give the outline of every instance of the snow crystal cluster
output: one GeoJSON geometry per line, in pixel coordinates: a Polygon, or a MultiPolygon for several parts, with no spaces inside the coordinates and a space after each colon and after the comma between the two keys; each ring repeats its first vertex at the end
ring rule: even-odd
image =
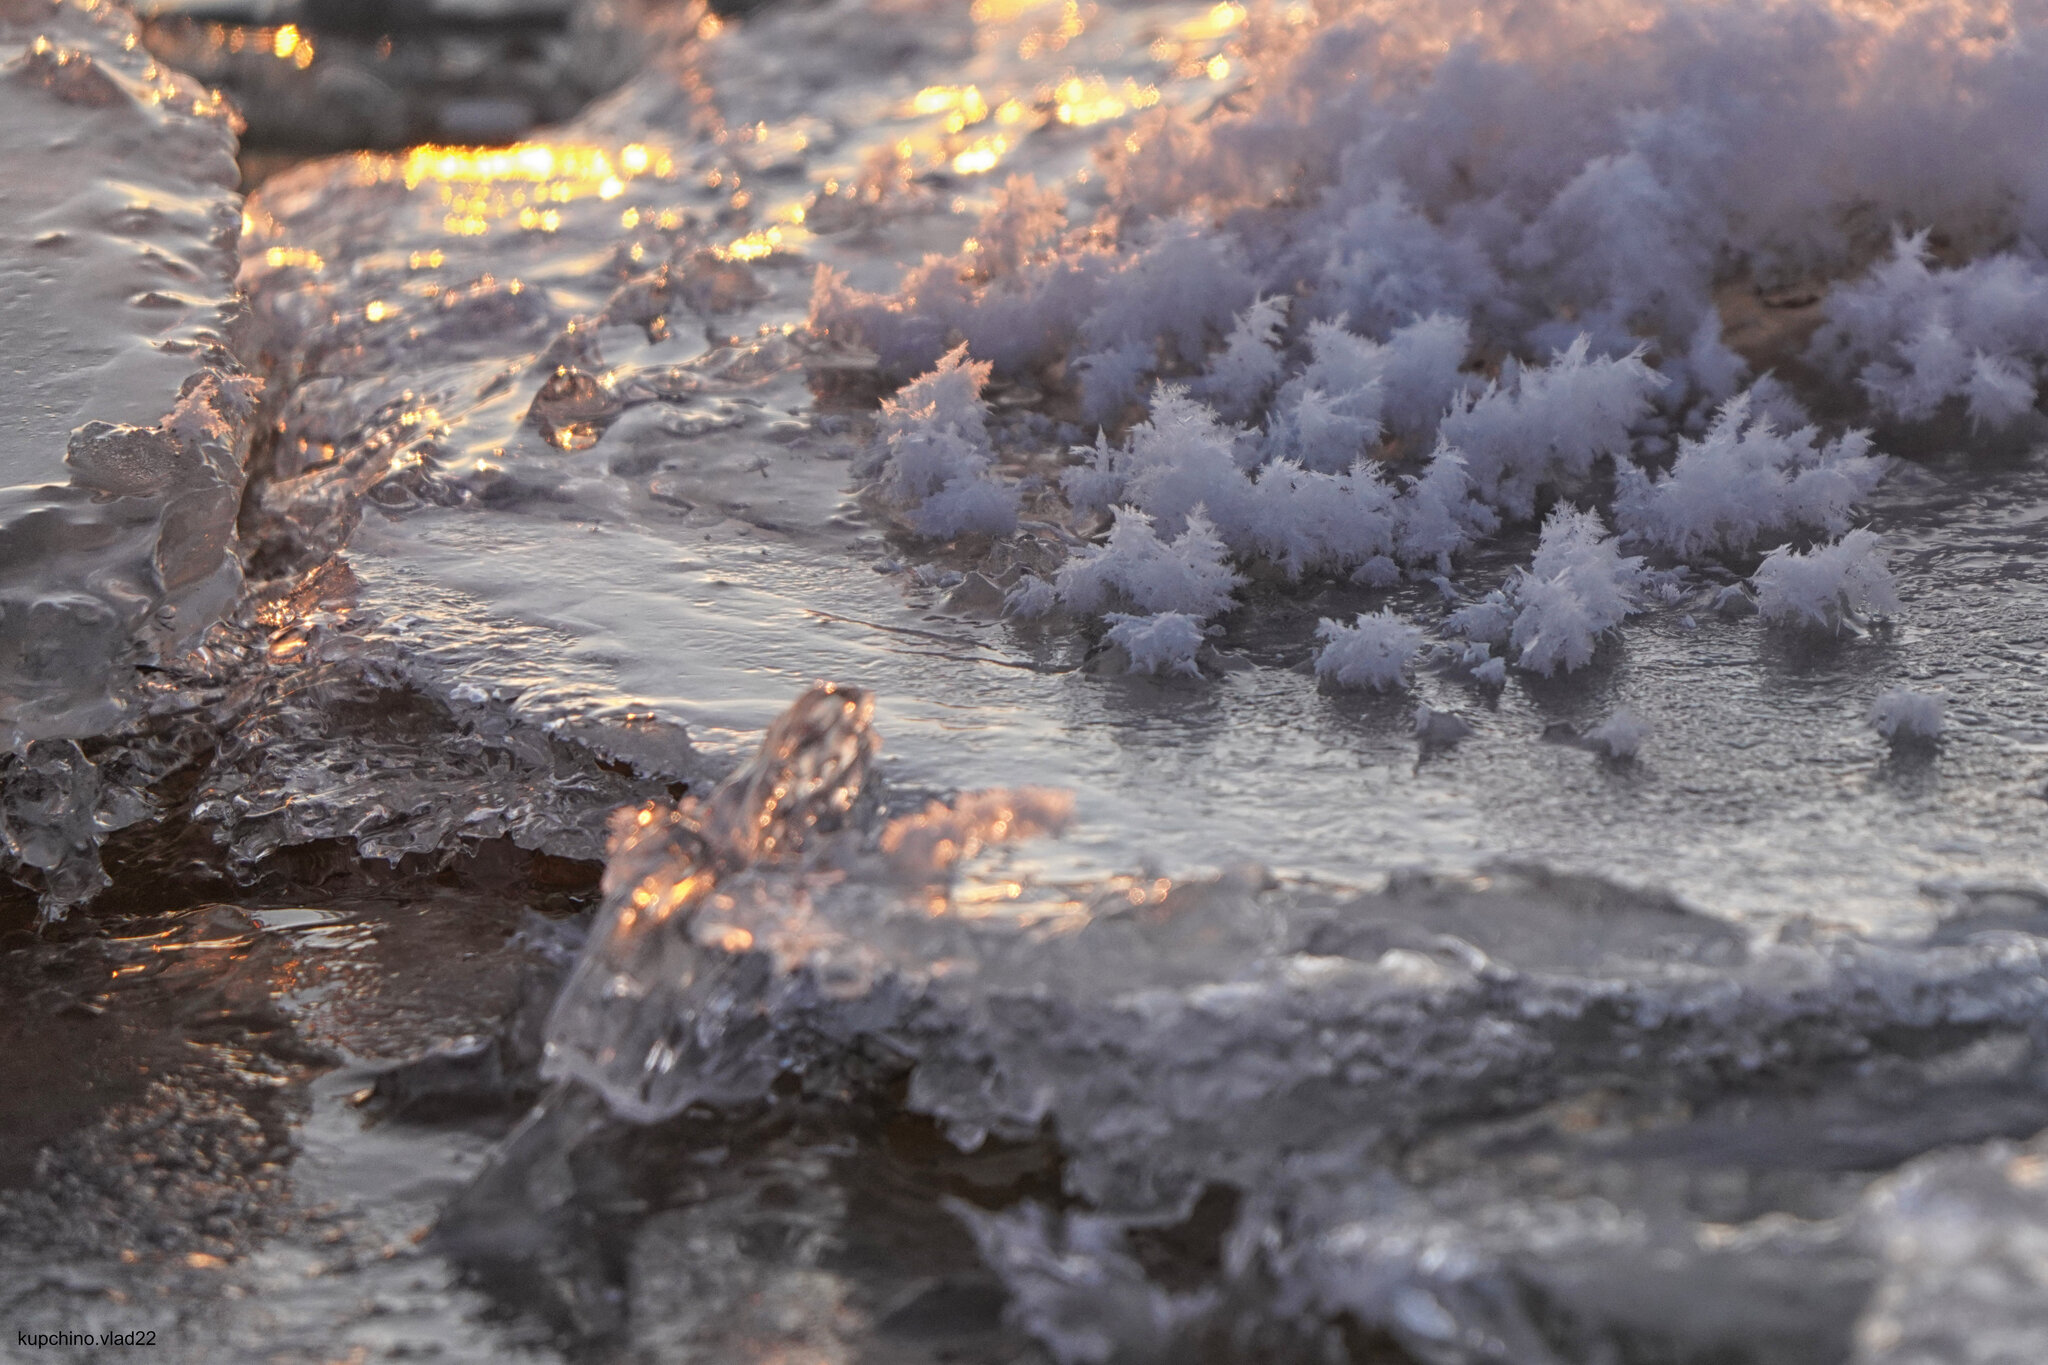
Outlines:
{"type": "MultiPolygon", "coordinates": [[[[1976,0],[1926,0],[1881,10],[1805,0],[1626,0],[1619,8],[1537,0],[1485,7],[1336,0],[1305,22],[1296,9],[1253,12],[1232,62],[1244,85],[1200,118],[1165,103],[1118,127],[1084,196],[1015,176],[993,198],[966,247],[911,269],[894,291],[872,294],[821,268],[811,300],[815,334],[872,351],[887,375],[915,378],[884,412],[879,490],[928,535],[1014,526],[1018,495],[997,476],[977,390],[993,374],[1057,393],[1052,411],[1097,430],[1055,480],[1067,514],[1102,543],[1007,586],[1015,614],[1182,615],[1202,626],[1236,606],[1246,578],[1339,578],[1370,589],[1452,575],[1477,547],[1558,507],[1534,560],[1497,592],[1458,604],[1441,626],[1467,643],[1441,656],[1476,682],[1500,684],[1510,663],[1544,676],[1575,670],[1642,600],[1653,569],[1671,601],[1689,568],[1747,575],[1765,619],[1830,632],[1898,608],[1880,541],[1858,516],[1886,470],[1864,421],[1911,442],[1903,425],[1947,419],[2008,428],[2034,412],[2048,355],[2048,184],[2025,146],[2048,131],[2048,46],[2028,38],[2038,25],[1976,0]]],[[[1157,667],[1191,668],[1183,623],[1142,633],[1157,667]]],[[[1321,659],[1349,656],[1327,633],[1321,659]]]]}
{"type": "Polygon", "coordinates": [[[1885,562],[1880,536],[1866,528],[1848,532],[1838,541],[1803,553],[1783,545],[1766,556],[1751,579],[1757,590],[1757,607],[1765,620],[1825,631],[1836,631],[1872,616],[1887,616],[1900,610],[1895,587],[1885,562]]]}
{"type": "Polygon", "coordinates": [[[1905,688],[1893,688],[1881,693],[1874,703],[1869,716],[1870,722],[1883,736],[1894,744],[1932,741],[1939,738],[1943,728],[1946,698],[1938,693],[1924,693],[1905,688]]]}
{"type": "Polygon", "coordinates": [[[1339,686],[1382,691],[1407,686],[1407,668],[1423,647],[1422,631],[1398,619],[1389,609],[1376,614],[1359,613],[1354,623],[1348,626],[1326,618],[1320,622],[1316,634],[1326,642],[1315,658],[1315,673],[1339,686]]]}
{"type": "Polygon", "coordinates": [[[964,345],[946,354],[931,372],[904,386],[893,399],[885,400],[878,425],[881,460],[878,487],[887,499],[907,509],[912,527],[922,534],[945,539],[972,532],[1000,535],[1016,530],[1018,500],[1014,489],[991,475],[992,455],[982,392],[989,379],[990,365],[968,361],[964,345]]]}

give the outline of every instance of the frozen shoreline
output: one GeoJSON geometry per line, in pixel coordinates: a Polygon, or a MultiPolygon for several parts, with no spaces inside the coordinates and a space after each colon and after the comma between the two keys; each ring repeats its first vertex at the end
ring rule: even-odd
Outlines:
{"type": "MultiPolygon", "coordinates": [[[[153,677],[153,723],[88,746],[108,791],[181,794],[135,824],[246,880],[245,905],[179,910],[158,961],[233,962],[227,1018],[181,1014],[177,981],[50,1004],[221,1049],[176,1082],[305,1144],[304,1187],[348,1210],[308,1295],[278,1288],[312,1263],[294,1194],[283,1229],[168,1249],[278,1309],[292,1351],[335,1331],[374,1354],[400,1347],[348,1286],[458,1356],[920,1359],[914,1303],[975,1349],[1064,1361],[1384,1353],[1424,1365],[1691,1359],[1895,1365],[2047,1341],[2033,1247],[2048,1073],[2040,1015],[2048,591],[2028,569],[2048,529],[2025,327],[1957,367],[1935,340],[2001,279],[2026,298],[2032,269],[1883,253],[1876,226],[1831,258],[1846,366],[1718,409],[1741,365],[1684,310],[1714,293],[1619,270],[1639,255],[1508,247],[1508,220],[1567,238],[1580,162],[1620,184],[1678,144],[1646,138],[1634,172],[1595,136],[1602,85],[1492,218],[1455,183],[1413,221],[1365,195],[1334,84],[1312,59],[1379,32],[1394,81],[1376,155],[1422,157],[1416,122],[1489,107],[1475,69],[1515,76],[1525,110],[1571,55],[1434,14],[1251,15],[1235,6],[922,8],[844,3],[717,24],[694,10],[650,38],[647,70],[571,124],[527,145],[350,155],[279,175],[249,202],[241,279],[271,390],[241,523],[249,592],[202,653],[153,677]],[[767,852],[704,815],[761,730],[819,674],[873,691],[885,756],[800,836],[767,852]],[[1852,415],[1858,377],[1906,386],[1937,420],[1884,430],[1934,446],[1878,471],[1839,420],[1801,437],[1795,405],[1852,415]],[[567,973],[608,810],[676,814],[674,850],[624,843],[541,1064],[542,993],[567,973]],[[1519,275],[1453,325],[1371,313],[1456,300],[1384,293],[1495,250],[1519,275]],[[1331,224],[1357,238],[1287,309],[1258,309],[1263,231],[1307,261],[1331,224]],[[1252,149],[1297,136],[1331,196],[1262,203],[1252,149]],[[522,1111],[546,1074],[557,1086],[485,1179],[457,1198],[455,1173],[522,1111]],[[490,1292],[473,1298],[432,1251],[375,1259],[451,1207],[443,1233],[490,1292]],[[990,786],[1072,789],[1064,840],[1004,845],[1055,808],[990,786]],[[349,1155],[366,1115],[390,1160],[427,1184],[386,1190],[349,1155]],[[1585,347],[1532,310],[1563,278],[1585,347]],[[1471,69],[1401,46],[1441,19],[1471,69]],[[874,402],[955,344],[971,351],[877,413],[874,402]],[[913,1227],[959,1264],[876,1249],[913,1227]],[[1889,549],[1896,603],[1868,570],[1866,522],[1889,549]],[[1958,1310],[1946,1288],[1992,1268],[2007,1279],[1958,1310]],[[1763,558],[1778,537],[1834,551],[1763,558]],[[1439,429],[1463,462],[1425,463],[1439,429]]],[[[1694,47],[1656,6],[1633,42],[1720,74],[1778,11],[1744,6],[1694,47]]],[[[797,791],[853,742],[827,726],[783,752],[744,791],[797,791]]],[[[171,1260],[117,1270],[77,1248],[79,1292],[189,1292],[171,1260]]],[[[102,903],[39,952],[108,972],[149,949],[92,940],[102,903]]],[[[194,1353],[260,1351],[260,1313],[190,1324],[194,1353]]],[[[111,1195],[108,1237],[150,1225],[111,1195]]],[[[211,433],[239,470],[246,425],[211,433]]]]}

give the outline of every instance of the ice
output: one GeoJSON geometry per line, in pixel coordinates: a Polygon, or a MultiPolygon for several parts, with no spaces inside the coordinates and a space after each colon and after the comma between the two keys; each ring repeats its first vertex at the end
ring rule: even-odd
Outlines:
{"type": "Polygon", "coordinates": [[[1342,687],[1369,688],[1378,692],[1407,686],[1407,670],[1423,647],[1422,631],[1395,616],[1389,608],[1375,614],[1360,613],[1350,626],[1327,618],[1318,623],[1317,636],[1326,642],[1315,657],[1316,674],[1342,687]]]}
{"type": "Polygon", "coordinates": [[[1130,660],[1132,671],[1148,673],[1169,672],[1199,678],[1201,671],[1197,655],[1207,641],[1200,620],[1185,613],[1168,611],[1149,616],[1110,613],[1104,618],[1111,624],[1105,638],[1108,642],[1123,649],[1130,660]]]}
{"type": "MultiPolygon", "coordinates": [[[[1080,1359],[1734,1360],[1792,1365],[2029,1330],[2027,1276],[2006,1293],[1970,1273],[2026,1259],[1987,1196],[1892,1211],[1888,1188],[1970,1189],[2048,1120],[2039,904],[2042,597],[2024,573],[2046,491],[2037,460],[1987,461],[1968,425],[2030,420],[2035,20],[1937,3],[1879,15],[1810,4],[1578,6],[926,6],[833,1],[712,23],[694,9],[651,21],[643,73],[576,123],[515,146],[354,155],[277,175],[250,200],[244,285],[275,408],[245,512],[246,609],[190,658],[148,674],[151,730],[9,757],[8,846],[91,882],[82,839],[166,807],[229,877],[277,877],[320,860],[459,881],[469,855],[602,857],[605,812],[622,807],[595,932],[552,1016],[546,1102],[464,1203],[533,1198],[562,1217],[478,1225],[538,1268],[498,1301],[524,1313],[579,1276],[596,1316],[562,1318],[573,1350],[872,1356],[902,1300],[850,1294],[857,1209],[905,1185],[969,1194],[946,1241],[888,1222],[1010,1302],[1001,1351],[1080,1359]],[[1883,689],[1938,675],[1971,712],[1922,755],[1886,755],[1861,719],[1883,689]],[[1928,404],[1960,449],[1883,430],[1910,459],[1882,486],[1860,429],[1928,404]],[[1886,607],[1873,533],[1912,571],[1901,629],[1835,630],[1886,607]],[[914,1177],[869,1181],[860,1153],[924,1143],[914,1177]],[[1940,228],[1918,264],[1883,255],[1899,219],[1940,228]],[[1899,321],[1849,325],[1871,264],[1899,321]],[[1329,682],[1404,685],[1400,702],[1339,695],[1329,682]],[[1919,1231],[1964,1207],[1952,1256],[1919,1231]]],[[[153,487],[165,466],[122,432],[92,432],[75,461],[112,489],[153,487]]],[[[127,424],[218,442],[212,407],[164,404],[127,424]]]]}
{"type": "Polygon", "coordinates": [[[1933,741],[1941,735],[1947,698],[1939,693],[1927,693],[1905,688],[1894,688],[1881,693],[1872,705],[1869,717],[1871,723],[1884,737],[1895,745],[1933,741]]]}
{"type": "Polygon", "coordinates": [[[76,744],[135,721],[145,708],[138,670],[176,659],[238,601],[242,580],[234,530],[259,385],[230,352],[238,213],[234,116],[221,98],[137,51],[133,18],[111,6],[64,3],[0,8],[0,125],[7,129],[0,221],[0,346],[11,380],[0,400],[0,751],[13,751],[0,772],[0,801],[10,808],[0,866],[36,886],[46,918],[87,900],[103,886],[94,813],[99,785],[92,761],[76,744]]]}
{"type": "Polygon", "coordinates": [[[1928,1156],[1884,1181],[1862,1208],[1859,1230],[1884,1269],[1879,1287],[1857,1330],[1855,1365],[2015,1365],[2034,1356],[2048,1335],[2048,1236],[2048,1201],[2042,1196],[2048,1164],[2039,1138],[2025,1143],[2001,1142],[1928,1156]]]}
{"type": "Polygon", "coordinates": [[[1619,760],[1635,758],[1640,750],[1643,742],[1652,732],[1652,726],[1625,707],[1613,713],[1586,733],[1587,741],[1599,747],[1611,758],[1619,760]]]}
{"type": "Polygon", "coordinates": [[[1223,544],[1214,527],[1198,507],[1187,515],[1176,538],[1162,540],[1150,516],[1134,507],[1119,506],[1107,542],[1079,554],[1060,569],[1055,585],[1062,602],[1076,611],[1096,612],[1110,601],[1125,600],[1146,612],[1175,612],[1199,621],[1225,609],[1243,578],[1228,567],[1223,544]]]}
{"type": "MultiPolygon", "coordinates": [[[[528,723],[617,752],[686,726],[709,768],[735,759],[793,686],[822,673],[874,686],[904,767],[936,791],[982,771],[1074,787],[1106,833],[1086,854],[1101,875],[1148,855],[1205,868],[1251,852],[1362,883],[1390,859],[1456,866],[1502,843],[1645,880],[1668,874],[1727,913],[1786,914],[1820,859],[1861,914],[1914,917],[1925,877],[2016,874],[2024,865],[2029,696],[1990,686],[2001,717],[1949,752],[1982,780],[1908,792],[1839,724],[1891,681],[1884,649],[1956,651],[1962,674],[2000,667],[1964,634],[1992,593],[2031,622],[2024,590],[1995,587],[2012,552],[1995,506],[2025,507],[2032,472],[1976,470],[1871,490],[1848,505],[1899,546],[1969,542],[1955,559],[1914,559],[1918,639],[1844,639],[1839,669],[1809,691],[1776,683],[1809,646],[1705,606],[1757,549],[1822,528],[1794,524],[1647,592],[1625,629],[1559,626],[1513,671],[1521,603],[1470,638],[1498,644],[1417,679],[1420,703],[1463,709],[1440,689],[1499,688],[1483,741],[1416,772],[1404,716],[1318,695],[1314,624],[1392,608],[1430,636],[1453,634],[1541,535],[1534,516],[1566,501],[1626,530],[1609,496],[1616,455],[1655,481],[1751,375],[1750,410],[1786,435],[1791,398],[1824,415],[1811,449],[1850,451],[1845,431],[1876,418],[1856,386],[1794,363],[1832,281],[1856,279],[1892,238],[1886,203],[1939,214],[2017,201],[1901,192],[1863,118],[1926,146],[1957,136],[1955,89],[1989,89],[1988,60],[1922,14],[1899,31],[1835,10],[1643,11],[1626,31],[1546,4],[1518,8],[1515,33],[1446,9],[1382,20],[1343,9],[1303,28],[1282,12],[1102,10],[1054,47],[1048,16],[841,3],[651,39],[648,70],[579,122],[522,148],[358,157],[287,173],[254,196],[248,288],[287,428],[247,518],[264,572],[296,573],[338,547],[376,598],[404,577],[416,623],[384,637],[403,660],[434,653],[445,633],[508,634],[458,677],[528,723]],[[871,492],[878,404],[964,342],[984,385],[987,466],[1016,497],[1017,530],[945,545],[900,536],[923,501],[871,492]],[[1199,689],[1104,686],[1101,613],[1184,609],[1219,628],[1199,689]],[[1141,604],[1110,583],[1090,610],[1058,610],[1061,572],[1102,559],[1134,505],[1168,555],[1198,506],[1223,547],[1157,576],[1187,597],[1141,604]],[[1622,704],[1658,717],[1661,779],[1561,759],[1534,740],[1555,724],[1580,733],[1622,704]],[[1199,396],[1244,312],[1262,298],[1287,316],[1258,343],[1281,367],[1249,411],[1222,413],[1199,396]],[[1379,382],[1378,444],[1273,458],[1295,383],[1356,424],[1379,382]],[[1845,152],[1844,182],[1764,163],[1729,128],[1845,152]],[[1600,198],[1656,209],[1656,186],[1694,212],[1604,244],[1600,198]],[[1675,275],[1697,269],[1690,232],[1736,242],[1709,278],[1646,293],[1659,233],[1675,275]],[[541,413],[570,449],[525,420],[563,366],[590,381],[591,415],[541,413]],[[1490,385],[1500,411],[1457,442],[1428,434],[1452,408],[1472,419],[1490,385]],[[1857,800],[1824,799],[1803,774],[1846,766],[1857,800]],[[1810,816],[1832,831],[1795,857],[1780,834],[1810,816]],[[1280,813],[1298,802],[1337,814],[1334,838],[1280,813]],[[1113,361],[1125,377],[1098,412],[1088,377],[1113,361]],[[1612,280],[1643,306],[1624,318],[1593,297],[1612,280]],[[1937,50],[1957,81],[1928,83],[1915,64],[1937,50]],[[1745,756],[1783,749],[1799,761],[1762,775],[1745,756]],[[1726,317],[1676,319],[1695,297],[1726,317]],[[1736,189],[1756,219],[1718,215],[1736,189]],[[1632,804],[1623,781],[1664,782],[1632,804]]],[[[2023,173],[1990,143],[1968,142],[1937,179],[2023,173]]],[[[1940,270],[1995,239],[1950,234],[1940,270]]],[[[676,763],[651,754],[636,773],[682,780],[676,763]]]]}
{"type": "Polygon", "coordinates": [[[1973,425],[2003,428],[2034,407],[2039,366],[2048,358],[2048,337],[2039,320],[2040,303],[2048,294],[2048,278],[2038,261],[2023,253],[1999,252],[1950,268],[1931,268],[1928,231],[1897,237],[1891,255],[1861,278],[1836,285],[1824,302],[1828,322],[1813,339],[1813,355],[1842,375],[1853,374],[1880,413],[1905,421],[1928,421],[1948,400],[1961,398],[1973,425]]]}
{"type": "Polygon", "coordinates": [[[1883,474],[1884,458],[1871,455],[1869,437],[1855,431],[1822,445],[1813,427],[1781,435],[1766,416],[1752,414],[1752,394],[1744,393],[1722,405],[1702,439],[1681,438],[1670,473],[1655,480],[1627,461],[1617,464],[1616,524],[1623,532],[1682,556],[1745,552],[1766,535],[1805,531],[1839,535],[1848,529],[1853,507],[1866,498],[1883,474]]]}
{"type": "Polygon", "coordinates": [[[1531,515],[1538,486],[1559,481],[1568,488],[1587,476],[1597,456],[1625,454],[1631,447],[1629,428],[1647,413],[1651,397],[1666,382],[1634,352],[1620,358],[1592,356],[1583,333],[1546,365],[1521,367],[1512,386],[1495,385],[1453,407],[1439,428],[1447,444],[1463,456],[1467,472],[1483,498],[1518,518],[1531,515]]]}
{"type": "MultiPolygon", "coordinates": [[[[1066,807],[1048,795],[987,793],[892,819],[870,773],[864,698],[819,688],[775,725],[756,760],[699,807],[627,814],[607,874],[607,909],[551,1025],[550,1073],[592,1086],[619,1115],[646,1120],[695,1102],[739,1103],[792,1072],[854,1084],[878,1056],[906,1069],[910,1105],[940,1119],[963,1147],[1056,1132],[1071,1209],[958,1210],[1013,1296],[1011,1316],[1063,1362],[1166,1357],[1221,1334],[1282,1331],[1313,1341],[1342,1315],[1385,1333],[1418,1360],[1576,1361],[1647,1330],[1790,1362],[1846,1344],[1873,1273],[1848,1225],[1877,1230],[1886,1284],[1856,1332],[1866,1351],[1965,1326],[1939,1308],[1941,1279],[1991,1255],[2033,1255],[2002,1216],[1972,1212],[1955,1233],[1935,1232],[1951,1169],[2037,1184],[2034,1158],[1999,1146],[1861,1191],[1824,1172],[1867,1168],[1876,1150],[2048,1117],[2039,1095],[2008,1119],[1964,1099],[2035,1075],[2043,938],[1993,927],[1923,943],[1873,941],[1817,926],[1760,938],[1666,900],[1522,867],[1478,879],[1398,878],[1364,895],[1276,881],[1254,868],[1195,882],[1138,881],[1073,900],[1052,887],[1008,886],[991,912],[971,846],[1060,827],[1066,807]],[[1225,1187],[1210,1277],[1177,1289],[1137,1244],[1189,1220],[1225,1187]],[[1782,1167],[1786,1184],[1721,1213],[1710,1175],[1747,1161],[1782,1167]],[[1730,1317],[1713,1305],[1777,1278],[1783,1307],[1730,1317]],[[1725,1114],[1712,1098],[1737,1076],[1759,1099],[1725,1114]],[[1793,1135],[1817,1120],[1851,1149],[1819,1151],[1793,1135]],[[1597,1187],[1558,1177],[1560,1152],[1601,1172],[1597,1187]],[[1903,1035],[1955,1039],[1943,1050],[1891,1053],[1903,1035]],[[1766,1080],[1787,1072],[1828,1086],[1823,1099],[1766,1080]],[[1781,1198],[1816,1210],[1805,1220],[1770,1211],[1781,1198]],[[1623,1089],[1588,1092],[1577,1078],[1596,1072],[1623,1089]]],[[[2027,1340],[2027,1291],[1985,1287],[1994,1319],[2027,1340]]]]}
{"type": "Polygon", "coordinates": [[[991,367],[968,360],[964,345],[947,354],[935,370],[908,385],[884,404],[877,431],[883,442],[879,486],[885,498],[910,505],[912,525],[921,533],[947,539],[965,532],[1000,535],[1016,530],[1016,493],[991,475],[985,404],[980,397],[991,367]]]}
{"type": "Polygon", "coordinates": [[[1836,631],[1873,616],[1887,616],[1901,609],[1879,534],[1861,527],[1833,542],[1802,552],[1783,545],[1767,555],[1750,580],[1757,590],[1757,608],[1765,619],[1822,631],[1836,631]]]}
{"type": "Polygon", "coordinates": [[[1516,611],[1507,638],[1518,651],[1518,665],[1547,676],[1561,667],[1568,671],[1587,665],[1600,638],[1636,609],[1642,574],[1641,559],[1623,556],[1595,513],[1564,505],[1547,517],[1531,567],[1520,571],[1511,588],[1516,611]]]}
{"type": "Polygon", "coordinates": [[[0,124],[8,129],[0,283],[0,342],[12,378],[0,407],[0,745],[93,735],[115,726],[132,707],[132,665],[179,652],[234,603],[241,584],[233,533],[255,388],[228,350],[238,214],[233,116],[221,99],[136,50],[133,18],[113,7],[63,4],[0,10],[0,124]]]}

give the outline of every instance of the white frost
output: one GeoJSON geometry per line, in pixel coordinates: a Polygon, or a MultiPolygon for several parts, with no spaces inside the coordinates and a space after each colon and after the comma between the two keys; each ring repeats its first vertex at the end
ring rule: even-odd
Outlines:
{"type": "Polygon", "coordinates": [[[1196,617],[1181,612],[1164,612],[1149,616],[1109,613],[1104,619],[1112,624],[1106,638],[1113,644],[1122,647],[1130,657],[1133,671],[1148,673],[1169,672],[1192,676],[1200,676],[1197,654],[1205,639],[1203,628],[1196,617]]]}
{"type": "Polygon", "coordinates": [[[1383,691],[1407,685],[1406,671],[1423,646],[1422,631],[1395,616],[1390,608],[1375,614],[1359,613],[1351,626],[1325,617],[1318,625],[1316,635],[1326,642],[1315,658],[1315,673],[1340,686],[1383,691]]]}
{"type": "Polygon", "coordinates": [[[1757,607],[1764,619],[1832,631],[1864,617],[1889,615],[1899,609],[1893,579],[1886,565],[1880,536],[1865,527],[1850,531],[1839,540],[1803,553],[1782,545],[1767,556],[1750,580],[1757,591],[1757,607]]]}
{"type": "Polygon", "coordinates": [[[1596,513],[1567,506],[1557,508],[1546,521],[1531,567],[1520,571],[1511,592],[1519,607],[1508,637],[1519,653],[1519,666],[1547,676],[1560,669],[1574,670],[1590,662],[1600,636],[1634,612],[1643,577],[1642,559],[1622,556],[1596,513]]]}
{"type": "Polygon", "coordinates": [[[1896,744],[1913,740],[1933,740],[1939,737],[1943,729],[1946,698],[1939,693],[1924,693],[1905,688],[1892,688],[1880,694],[1871,708],[1868,721],[1886,738],[1896,744]]]}

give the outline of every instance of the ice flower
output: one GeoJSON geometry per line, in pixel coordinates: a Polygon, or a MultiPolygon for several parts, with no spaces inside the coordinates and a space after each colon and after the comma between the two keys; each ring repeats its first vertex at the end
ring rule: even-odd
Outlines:
{"type": "Polygon", "coordinates": [[[1407,686],[1407,669],[1423,647],[1423,632],[1396,616],[1389,607],[1375,614],[1359,613],[1351,626],[1325,617],[1317,627],[1316,636],[1326,642],[1316,655],[1314,666],[1317,676],[1342,687],[1381,691],[1407,686]]]}
{"type": "Polygon", "coordinates": [[[1197,654],[1206,637],[1200,622],[1196,617],[1180,612],[1163,612],[1145,616],[1110,612],[1105,618],[1111,625],[1107,635],[1109,642],[1123,648],[1130,658],[1132,671],[1146,673],[1168,672],[1192,676],[1200,676],[1197,654]]]}
{"type": "Polygon", "coordinates": [[[1619,625],[1634,609],[1644,573],[1640,557],[1624,557],[1596,513],[1567,506],[1557,508],[1546,521],[1530,567],[1520,571],[1511,591],[1517,610],[1509,635],[1521,667],[1548,676],[1561,668],[1570,672],[1590,662],[1601,635],[1619,625]]]}
{"type": "Polygon", "coordinates": [[[1894,746],[1916,741],[1925,742],[1936,740],[1943,731],[1946,697],[1937,693],[1924,693],[1900,687],[1886,690],[1874,702],[1868,717],[1871,724],[1894,746]]]}
{"type": "Polygon", "coordinates": [[[1769,554],[1749,580],[1757,591],[1757,607],[1763,619],[1831,631],[1867,616],[1891,614],[1899,609],[1893,578],[1887,568],[1880,536],[1864,527],[1849,532],[1837,541],[1803,553],[1783,545],[1769,554]]]}

